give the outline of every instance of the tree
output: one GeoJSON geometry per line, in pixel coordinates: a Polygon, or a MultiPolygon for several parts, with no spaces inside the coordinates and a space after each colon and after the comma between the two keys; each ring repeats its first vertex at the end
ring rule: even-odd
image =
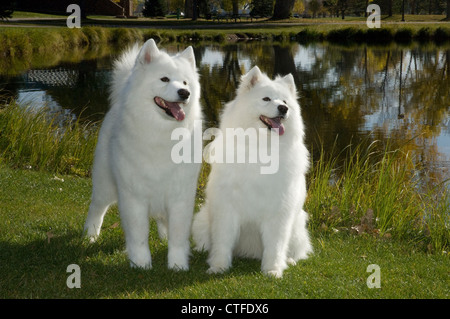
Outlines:
{"type": "Polygon", "coordinates": [[[3,19],[12,18],[13,8],[12,1],[8,0],[4,1],[3,0],[0,4],[0,19],[5,20],[3,19]]]}
{"type": "Polygon", "coordinates": [[[153,17],[164,16],[168,13],[167,2],[168,1],[162,0],[146,0],[145,3],[144,8],[142,12],[145,17],[153,17]]]}
{"type": "Polygon", "coordinates": [[[346,2],[349,0],[338,0],[338,4],[340,11],[341,9],[342,19],[345,19],[345,11],[346,11],[348,7],[348,3],[346,2]]]}
{"type": "MultiPolygon", "coordinates": [[[[446,19],[449,20],[450,20],[450,0],[447,0],[447,9],[446,13],[447,11],[446,19]]],[[[449,61],[448,63],[450,63],[449,61]]]]}
{"type": "Polygon", "coordinates": [[[331,16],[335,16],[337,17],[339,15],[339,11],[338,0],[324,0],[323,3],[323,7],[327,9],[329,12],[331,16]]]}
{"type": "Polygon", "coordinates": [[[273,10],[273,0],[253,0],[252,2],[252,6],[253,8],[250,13],[251,16],[258,16],[267,17],[272,16],[273,10]]]}
{"type": "Polygon", "coordinates": [[[171,0],[166,2],[168,2],[168,10],[171,12],[176,12],[178,10],[184,10],[184,0],[171,0]]]}
{"type": "Polygon", "coordinates": [[[232,12],[232,14],[237,16],[239,13],[239,8],[248,2],[247,0],[223,0],[221,1],[222,7],[225,11],[232,12]]]}
{"type": "Polygon", "coordinates": [[[296,0],[294,5],[293,12],[295,13],[299,13],[299,14],[304,12],[305,10],[305,6],[303,0],[296,0]]]}
{"type": "Polygon", "coordinates": [[[194,21],[198,19],[199,15],[200,7],[206,7],[206,0],[186,0],[185,3],[185,17],[188,18],[192,18],[194,21]]]}
{"type": "Polygon", "coordinates": [[[276,0],[274,8],[274,12],[272,18],[272,19],[276,20],[287,19],[290,17],[295,4],[295,0],[276,0]]]}
{"type": "Polygon", "coordinates": [[[313,14],[313,18],[316,18],[316,14],[319,12],[321,8],[321,4],[319,0],[311,0],[308,5],[309,9],[312,13],[313,14]]]}
{"type": "Polygon", "coordinates": [[[185,3],[185,18],[193,18],[193,0],[186,0],[185,3]]]}

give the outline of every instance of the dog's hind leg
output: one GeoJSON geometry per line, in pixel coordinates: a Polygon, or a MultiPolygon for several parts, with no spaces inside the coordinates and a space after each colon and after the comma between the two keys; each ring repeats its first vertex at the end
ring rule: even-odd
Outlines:
{"type": "Polygon", "coordinates": [[[299,260],[308,258],[308,255],[313,252],[313,249],[310,240],[307,225],[307,221],[308,217],[307,213],[303,209],[299,212],[295,212],[295,219],[292,228],[291,236],[289,244],[288,257],[288,262],[291,264],[295,264],[299,260]]]}
{"type": "Polygon", "coordinates": [[[90,205],[88,215],[84,227],[84,231],[85,235],[89,238],[91,242],[94,242],[99,236],[104,217],[111,203],[111,202],[106,203],[98,199],[93,199],[90,205]]]}
{"type": "Polygon", "coordinates": [[[89,238],[91,242],[95,241],[99,235],[103,221],[104,216],[107,211],[109,206],[117,201],[117,194],[116,189],[109,175],[104,174],[100,175],[96,171],[93,177],[93,185],[92,198],[84,228],[84,234],[89,238]]]}
{"type": "Polygon", "coordinates": [[[239,219],[234,212],[225,211],[218,205],[216,205],[214,213],[210,215],[211,221],[211,249],[210,247],[208,262],[210,266],[207,272],[210,274],[221,273],[229,269],[232,263],[233,251],[239,237],[240,231],[239,219]]]}

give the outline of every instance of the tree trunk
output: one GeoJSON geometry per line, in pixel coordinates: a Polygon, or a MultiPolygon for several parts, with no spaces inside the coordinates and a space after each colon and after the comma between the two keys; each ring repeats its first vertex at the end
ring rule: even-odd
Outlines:
{"type": "Polygon", "coordinates": [[[400,21],[404,22],[405,21],[404,17],[405,11],[405,0],[402,0],[402,8],[401,6],[402,14],[402,20],[400,21]]]}
{"type": "Polygon", "coordinates": [[[239,13],[239,7],[238,0],[233,0],[232,3],[233,15],[236,15],[236,17],[239,13]]]}
{"type": "Polygon", "coordinates": [[[450,20],[450,0],[447,0],[447,20],[450,20]]]}
{"type": "Polygon", "coordinates": [[[347,0],[339,0],[338,3],[339,7],[340,5],[341,12],[341,16],[344,21],[345,17],[345,11],[347,8],[347,0]]]}
{"type": "Polygon", "coordinates": [[[193,15],[192,20],[197,20],[199,15],[198,0],[194,0],[192,1],[193,3],[193,15]]]}
{"type": "Polygon", "coordinates": [[[232,3],[232,7],[233,13],[232,13],[234,20],[234,22],[237,22],[237,19],[239,15],[239,7],[238,0],[233,0],[232,3]]]}
{"type": "Polygon", "coordinates": [[[193,16],[193,0],[186,0],[185,3],[185,18],[192,18],[193,16]]]}
{"type": "Polygon", "coordinates": [[[294,8],[295,0],[276,0],[272,19],[277,20],[286,19],[290,17],[293,9],[294,8]]]}

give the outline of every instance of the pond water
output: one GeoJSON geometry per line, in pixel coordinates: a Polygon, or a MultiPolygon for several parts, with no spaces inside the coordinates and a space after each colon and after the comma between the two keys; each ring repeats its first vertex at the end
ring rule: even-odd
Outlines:
{"type": "MultiPolygon", "coordinates": [[[[233,99],[241,75],[257,64],[269,76],[292,73],[297,84],[303,116],[307,130],[307,142],[310,148],[319,150],[321,144],[326,152],[334,146],[339,150],[363,140],[370,142],[378,140],[380,145],[405,146],[425,169],[424,179],[433,183],[450,178],[450,47],[444,47],[411,45],[407,47],[393,45],[381,47],[361,46],[339,46],[322,43],[316,43],[307,45],[295,43],[281,44],[255,41],[222,45],[212,44],[193,45],[201,78],[203,107],[207,126],[216,126],[223,103],[233,99]]],[[[32,68],[18,75],[6,76],[8,70],[0,70],[0,94],[16,96],[21,103],[40,107],[45,106],[65,119],[100,120],[108,109],[108,91],[112,63],[118,52],[99,58],[86,60],[76,63],[63,63],[47,68],[32,68]]],[[[163,47],[167,52],[174,53],[184,49],[186,45],[170,44],[163,47]]]]}

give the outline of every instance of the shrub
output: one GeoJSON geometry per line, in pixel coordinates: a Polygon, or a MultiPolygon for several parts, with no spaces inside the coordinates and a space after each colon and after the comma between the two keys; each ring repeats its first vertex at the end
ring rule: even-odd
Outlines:
{"type": "Polygon", "coordinates": [[[450,29],[447,28],[445,29],[441,27],[440,27],[436,29],[434,33],[434,40],[435,42],[440,43],[450,40],[450,29]]]}
{"type": "Polygon", "coordinates": [[[401,43],[408,43],[412,41],[413,37],[413,33],[411,29],[403,28],[401,28],[395,33],[394,38],[395,41],[401,43]]]}
{"type": "Polygon", "coordinates": [[[424,27],[419,29],[415,37],[415,39],[419,41],[420,42],[425,42],[431,40],[432,34],[431,29],[428,27],[424,27]]]}

